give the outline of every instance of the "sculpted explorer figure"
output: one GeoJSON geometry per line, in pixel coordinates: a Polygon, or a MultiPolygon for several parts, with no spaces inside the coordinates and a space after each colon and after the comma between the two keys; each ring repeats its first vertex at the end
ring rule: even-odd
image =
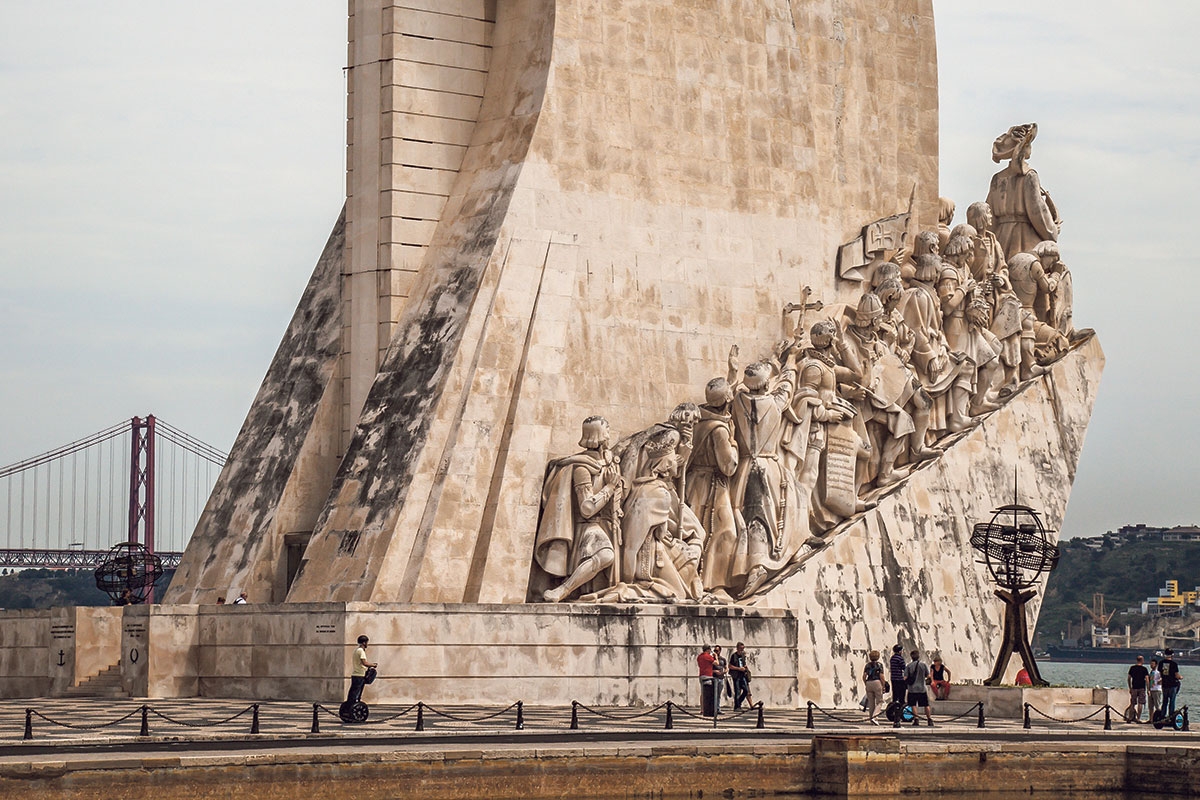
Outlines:
{"type": "Polygon", "coordinates": [[[706,387],[706,404],[699,408],[700,417],[694,428],[692,457],[688,467],[686,500],[707,533],[701,563],[701,575],[705,588],[718,594],[733,588],[732,569],[737,536],[730,482],[739,462],[730,409],[734,392],[728,380],[722,377],[713,379],[706,387]]]}
{"type": "Polygon", "coordinates": [[[699,576],[698,567],[705,533],[691,508],[681,502],[674,485],[681,466],[679,451],[681,440],[680,433],[672,428],[656,432],[646,443],[644,449],[648,459],[647,474],[636,479],[624,502],[622,519],[621,582],[586,599],[602,602],[630,602],[648,599],[675,601],[700,599],[704,592],[699,576]]]}
{"type": "Polygon", "coordinates": [[[1010,258],[1017,253],[1030,252],[1037,243],[1044,240],[1057,240],[1061,222],[1048,194],[1041,186],[1037,172],[1026,163],[1038,130],[1036,122],[1012,127],[993,142],[992,160],[997,163],[1008,159],[1010,164],[992,177],[987,202],[996,217],[996,236],[1005,254],[1010,258]]]}
{"type": "Polygon", "coordinates": [[[734,476],[733,491],[739,539],[734,568],[734,578],[746,577],[740,597],[748,597],[776,570],[787,564],[803,544],[803,533],[796,521],[796,501],[794,477],[784,468],[780,458],[780,444],[785,431],[785,411],[791,402],[796,378],[795,363],[796,349],[792,348],[785,357],[783,372],[774,388],[770,387],[772,367],[764,361],[749,365],[744,372],[743,387],[734,394],[732,416],[739,453],[739,464],[734,476]]]}
{"type": "Polygon", "coordinates": [[[548,602],[559,602],[599,578],[601,586],[611,585],[614,581],[601,575],[615,563],[613,533],[619,529],[623,485],[620,478],[619,463],[609,448],[610,434],[609,425],[603,417],[591,416],[583,422],[580,446],[586,448],[583,452],[550,462],[542,496],[543,511],[536,538],[535,557],[539,566],[551,576],[565,578],[559,586],[546,590],[543,596],[548,602]]]}

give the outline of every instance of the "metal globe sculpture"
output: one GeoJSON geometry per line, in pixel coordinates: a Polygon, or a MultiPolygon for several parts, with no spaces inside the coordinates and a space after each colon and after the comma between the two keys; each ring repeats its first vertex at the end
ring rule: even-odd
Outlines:
{"type": "Polygon", "coordinates": [[[1035,686],[1048,685],[1038,670],[1030,642],[1025,610],[1025,604],[1037,594],[1034,587],[1043,575],[1053,570],[1059,561],[1060,551],[1050,540],[1051,532],[1045,528],[1037,511],[1030,507],[1013,503],[996,509],[990,522],[975,524],[970,543],[982,556],[981,560],[998,586],[995,594],[1005,602],[1004,637],[1000,653],[991,675],[984,683],[989,686],[999,684],[1013,652],[1020,653],[1025,668],[1035,686]]]}
{"type": "Polygon", "coordinates": [[[94,572],[97,587],[109,595],[114,602],[120,604],[137,604],[145,602],[158,579],[164,574],[161,559],[139,543],[125,542],[111,548],[94,572]]]}
{"type": "Polygon", "coordinates": [[[972,546],[982,554],[982,561],[987,567],[993,579],[1000,587],[1014,590],[1025,589],[1035,585],[1043,574],[1053,570],[1057,565],[1060,555],[1059,549],[1051,541],[1037,511],[1027,506],[1013,504],[997,508],[990,522],[975,524],[970,541],[972,546]]]}

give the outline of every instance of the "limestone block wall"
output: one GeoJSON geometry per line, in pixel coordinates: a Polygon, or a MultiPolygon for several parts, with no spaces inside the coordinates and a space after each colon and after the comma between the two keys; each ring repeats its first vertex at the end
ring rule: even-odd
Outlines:
{"type": "Polygon", "coordinates": [[[546,460],[573,451],[582,417],[603,412],[620,434],[646,427],[683,399],[699,399],[705,381],[724,372],[725,353],[737,342],[748,360],[766,353],[783,332],[782,306],[808,283],[825,302],[848,298],[853,289],[834,286],[833,254],[867,222],[905,209],[915,185],[917,214],[932,225],[937,183],[936,56],[929,0],[905,0],[882,10],[869,2],[629,2],[601,7],[578,0],[525,0],[497,5],[490,64],[478,122],[365,406],[289,601],[523,602],[546,460]]]}
{"type": "Polygon", "coordinates": [[[234,606],[200,606],[198,610],[197,648],[193,667],[197,676],[196,694],[201,696],[258,699],[286,699],[327,702],[345,698],[347,628],[345,609],[341,604],[247,604],[234,606]]]}
{"type": "MultiPolygon", "coordinates": [[[[957,680],[980,682],[990,674],[1001,641],[1003,606],[993,595],[994,585],[969,542],[974,523],[991,521],[993,509],[1013,501],[1014,466],[1019,490],[1017,501],[1042,512],[1045,526],[1055,531],[1061,526],[1104,361],[1098,340],[1092,335],[1055,364],[1047,375],[1028,383],[1007,404],[961,436],[941,458],[931,461],[879,499],[879,506],[842,526],[827,547],[813,553],[799,568],[758,601],[757,605],[792,609],[801,621],[798,667],[800,696],[824,704],[848,705],[861,694],[861,671],[871,647],[889,655],[894,642],[928,653],[938,649],[957,680]]],[[[1040,597],[1030,604],[1031,629],[1040,605],[1040,597]]],[[[1019,657],[1008,666],[1010,680],[1019,667],[1019,657]]]]}
{"type": "Polygon", "coordinates": [[[368,688],[369,700],[408,702],[450,702],[568,704],[574,699],[587,704],[656,705],[667,700],[694,706],[700,704],[696,658],[703,643],[720,644],[728,653],[737,641],[745,641],[753,662],[753,696],[771,706],[795,706],[798,701],[795,678],[796,620],[788,611],[717,608],[516,605],[401,605],[347,604],[347,642],[363,632],[371,638],[370,656],[380,663],[380,678],[368,688]]]}
{"type": "Polygon", "coordinates": [[[482,104],[491,59],[496,7],[494,0],[350,0],[347,79],[347,194],[348,224],[343,294],[342,407],[340,417],[340,451],[345,449],[403,307],[411,293],[469,145],[482,104]]]}
{"type": "Polygon", "coordinates": [[[117,664],[121,660],[120,635],[123,608],[108,606],[104,607],[73,607],[66,610],[75,617],[75,635],[72,643],[74,650],[74,685],[97,675],[102,671],[117,664]]]}
{"type": "MultiPolygon", "coordinates": [[[[122,607],[57,607],[49,610],[50,622],[46,674],[49,680],[48,695],[57,696],[82,682],[119,663],[121,656],[121,635],[122,607]]],[[[18,620],[6,620],[2,624],[23,624],[18,620]]]]}
{"type": "Polygon", "coordinates": [[[9,698],[47,695],[51,687],[50,652],[58,653],[51,635],[52,615],[50,609],[29,609],[25,610],[5,610],[0,617],[0,697],[9,698]]]}

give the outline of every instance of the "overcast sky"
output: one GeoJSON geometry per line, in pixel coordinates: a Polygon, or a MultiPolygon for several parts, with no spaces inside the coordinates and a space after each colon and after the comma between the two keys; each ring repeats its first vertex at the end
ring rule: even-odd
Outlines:
{"type": "MultiPolygon", "coordinates": [[[[0,356],[0,465],[12,463],[137,415],[152,413],[222,449],[229,449],[343,201],[345,3],[334,0],[209,0],[199,3],[2,0],[0,9],[0,356]]],[[[1167,525],[1200,523],[1196,487],[1197,338],[1191,302],[1200,287],[1195,214],[1200,183],[1200,57],[1194,41],[1199,14],[1193,2],[1014,1],[940,0],[936,4],[941,87],[941,193],[957,201],[960,222],[968,204],[987,195],[992,139],[1013,124],[1036,121],[1041,126],[1031,160],[1066,220],[1060,244],[1075,277],[1075,324],[1097,329],[1108,361],[1063,534],[1092,535],[1132,522],[1167,525]]]]}

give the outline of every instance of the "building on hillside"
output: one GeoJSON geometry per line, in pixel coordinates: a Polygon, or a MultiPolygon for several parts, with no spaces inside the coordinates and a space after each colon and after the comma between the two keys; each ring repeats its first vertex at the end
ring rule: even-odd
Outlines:
{"type": "Polygon", "coordinates": [[[1159,590],[1159,596],[1147,599],[1141,606],[1141,614],[1155,614],[1179,611],[1186,609],[1200,609],[1200,585],[1191,591],[1180,592],[1178,580],[1168,580],[1163,588],[1159,590]]]}
{"type": "Polygon", "coordinates": [[[1200,528],[1194,525],[1165,528],[1138,523],[1123,526],[1115,531],[1109,531],[1100,536],[1088,537],[1080,537],[1073,540],[1075,544],[1097,552],[1107,546],[1113,548],[1139,542],[1162,542],[1166,543],[1185,542],[1200,542],[1200,528]]]}

